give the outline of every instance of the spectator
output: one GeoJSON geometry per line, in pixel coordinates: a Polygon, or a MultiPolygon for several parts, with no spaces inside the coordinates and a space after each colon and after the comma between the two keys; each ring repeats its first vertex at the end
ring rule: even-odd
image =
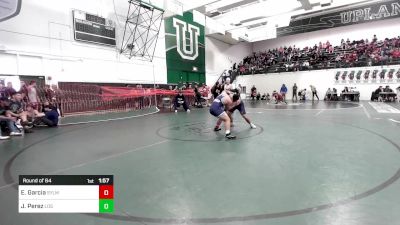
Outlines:
{"type": "Polygon", "coordinates": [[[330,101],[332,98],[332,92],[330,88],[328,88],[328,89],[325,96],[324,100],[330,101]]]}
{"type": "Polygon", "coordinates": [[[312,101],[314,101],[314,96],[316,96],[318,101],[319,101],[319,96],[318,98],[316,87],[312,85],[310,85],[310,88],[312,92],[312,101]]]}
{"type": "Polygon", "coordinates": [[[0,99],[2,97],[6,98],[7,97],[6,94],[6,88],[5,88],[3,83],[0,81],[0,99]]]}
{"type": "Polygon", "coordinates": [[[378,39],[377,38],[376,34],[374,34],[372,40],[372,42],[377,42],[378,39]]]}
{"type": "Polygon", "coordinates": [[[12,120],[21,120],[20,124],[21,124],[24,129],[26,133],[30,133],[33,131],[29,128],[31,128],[31,123],[29,123],[27,118],[27,114],[24,110],[22,104],[22,94],[18,92],[17,92],[12,95],[12,96],[10,104],[9,109],[6,113],[6,116],[10,118],[12,120]]]}
{"type": "Polygon", "coordinates": [[[400,86],[396,88],[397,94],[397,102],[399,102],[400,104],[400,86]]]}
{"type": "Polygon", "coordinates": [[[286,84],[282,84],[280,91],[280,93],[282,96],[284,102],[286,102],[286,98],[287,88],[285,85],[286,84]]]}
{"type": "Polygon", "coordinates": [[[202,99],[202,94],[200,92],[197,84],[195,84],[194,92],[195,98],[194,106],[199,107],[197,108],[201,108],[203,107],[202,105],[203,97],[202,99]]]}
{"type": "Polygon", "coordinates": [[[224,86],[223,85],[224,91],[230,91],[234,88],[232,88],[232,84],[230,83],[231,79],[230,78],[226,78],[224,86]]]}
{"type": "Polygon", "coordinates": [[[26,102],[28,102],[29,101],[28,96],[28,88],[25,82],[24,81],[20,81],[20,88],[19,92],[21,93],[23,101],[26,102]]]}
{"type": "Polygon", "coordinates": [[[58,126],[59,118],[59,114],[57,109],[58,108],[54,106],[47,101],[43,103],[43,112],[45,115],[42,119],[42,121],[41,122],[50,127],[54,127],[58,126]]]}
{"type": "Polygon", "coordinates": [[[53,84],[52,87],[53,92],[54,90],[54,98],[50,100],[49,101],[55,105],[59,111],[61,117],[63,117],[63,110],[62,106],[65,96],[64,97],[64,92],[60,89],[59,89],[57,85],[53,84]]]}
{"type": "Polygon", "coordinates": [[[393,91],[388,84],[386,87],[385,87],[383,92],[392,93],[393,93],[393,91]]]}
{"type": "Polygon", "coordinates": [[[15,92],[16,94],[16,91],[13,87],[12,82],[7,82],[6,92],[6,96],[7,98],[11,98],[11,97],[15,92]]]}
{"type": "Polygon", "coordinates": [[[44,89],[45,99],[48,101],[53,101],[55,98],[55,93],[50,87],[50,85],[45,85],[45,91],[44,89]]]}
{"type": "Polygon", "coordinates": [[[251,89],[251,96],[252,100],[254,100],[257,94],[257,90],[254,84],[251,89]]]}
{"type": "Polygon", "coordinates": [[[220,93],[219,83],[218,80],[211,89],[211,92],[215,100],[219,95],[220,93]]]}
{"type": "Polygon", "coordinates": [[[297,92],[298,88],[295,82],[292,88],[293,93],[292,94],[292,101],[296,101],[296,103],[298,99],[297,98],[297,92]]]}
{"type": "Polygon", "coordinates": [[[40,124],[42,117],[46,116],[45,115],[44,113],[41,113],[36,110],[30,102],[28,105],[27,103],[26,110],[27,120],[32,124],[35,126],[36,125],[40,124]]]}
{"type": "Polygon", "coordinates": [[[305,101],[306,99],[306,89],[302,89],[304,90],[301,90],[300,95],[300,99],[301,101],[305,101]]]}
{"type": "Polygon", "coordinates": [[[256,96],[256,100],[260,100],[261,98],[261,93],[259,91],[256,96]]]}
{"type": "Polygon", "coordinates": [[[183,107],[186,112],[190,112],[190,110],[188,106],[187,102],[184,95],[183,96],[182,90],[179,90],[177,95],[176,96],[174,100],[174,109],[176,113],[177,111],[177,109],[181,106],[183,107]]]}
{"type": "Polygon", "coordinates": [[[15,123],[16,119],[12,117],[7,116],[7,115],[9,108],[10,100],[4,97],[1,97],[0,100],[0,121],[1,129],[0,140],[1,140],[9,139],[9,136],[3,136],[3,134],[5,131],[9,132],[10,136],[19,136],[23,135],[21,133],[15,125],[15,123]]]}
{"type": "Polygon", "coordinates": [[[381,92],[383,92],[383,88],[384,87],[380,86],[373,92],[373,96],[372,94],[371,99],[373,101],[377,100],[378,101],[382,101],[382,97],[380,95],[381,92]]]}
{"type": "Polygon", "coordinates": [[[38,95],[37,87],[36,82],[37,81],[31,81],[28,87],[27,86],[28,94],[28,99],[29,101],[35,109],[37,107],[39,102],[40,102],[38,95]]]}

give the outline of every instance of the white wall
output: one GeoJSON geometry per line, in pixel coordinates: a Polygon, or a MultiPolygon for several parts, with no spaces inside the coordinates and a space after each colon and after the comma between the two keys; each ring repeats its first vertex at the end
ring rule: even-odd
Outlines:
{"type": "MultiPolygon", "coordinates": [[[[259,93],[271,93],[275,90],[279,92],[282,84],[285,84],[288,88],[287,100],[292,98],[292,87],[295,82],[299,88],[298,90],[306,88],[309,93],[310,89],[310,85],[316,86],[320,99],[323,99],[327,89],[330,88],[336,88],[340,93],[344,88],[345,86],[350,87],[355,87],[357,91],[360,91],[360,100],[369,100],[371,96],[371,92],[375,90],[380,86],[384,86],[389,85],[394,91],[400,84],[400,80],[395,80],[394,82],[386,83],[380,83],[379,79],[374,83],[371,78],[373,70],[377,69],[379,72],[383,69],[394,69],[398,70],[400,66],[392,66],[388,67],[376,67],[356,68],[338,69],[324,70],[304,71],[294,72],[276,73],[253,75],[249,75],[239,76],[235,84],[241,84],[242,86],[246,86],[246,90],[249,94],[251,86],[255,85],[259,93]],[[358,71],[362,69],[363,73],[366,69],[371,70],[369,83],[357,83],[355,82],[351,83],[347,82],[343,83],[340,81],[336,83],[335,76],[337,71],[349,71],[353,70],[358,71]]],[[[361,80],[364,80],[363,75],[361,80]]]]}
{"type": "Polygon", "coordinates": [[[206,37],[206,77],[207,85],[213,85],[219,77],[224,70],[231,68],[234,63],[242,60],[246,56],[251,54],[252,50],[252,45],[249,43],[240,43],[236,45],[231,45],[223,42],[211,37],[206,37]]]}
{"type": "Polygon", "coordinates": [[[117,47],[120,48],[125,19],[128,5],[127,1],[121,0],[115,0],[116,6],[114,11],[113,0],[31,0],[22,2],[21,13],[16,17],[0,23],[0,46],[5,46],[0,48],[0,74],[31,75],[37,75],[52,76],[53,81],[107,82],[124,83],[153,83],[153,69],[156,83],[167,83],[165,55],[164,27],[161,28],[153,63],[137,60],[129,60],[124,56],[119,55],[116,49],[105,46],[73,41],[72,9],[77,9],[102,16],[111,19],[117,23],[117,47]]]}
{"type": "Polygon", "coordinates": [[[345,39],[349,38],[352,40],[369,39],[370,42],[374,34],[380,39],[396,37],[400,35],[399,28],[400,30],[400,18],[378,21],[356,25],[353,25],[323,30],[288,36],[253,43],[253,51],[265,50],[267,49],[278,48],[281,46],[291,46],[295,45],[301,48],[308,46],[313,46],[320,42],[325,43],[328,39],[332,45],[340,45],[341,39],[345,39]]]}

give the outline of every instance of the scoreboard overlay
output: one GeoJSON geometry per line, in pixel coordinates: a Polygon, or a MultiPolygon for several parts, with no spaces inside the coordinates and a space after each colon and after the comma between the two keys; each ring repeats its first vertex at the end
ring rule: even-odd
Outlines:
{"type": "Polygon", "coordinates": [[[114,213],[114,180],[113,175],[19,175],[19,182],[18,192],[19,202],[19,213],[114,213]]]}

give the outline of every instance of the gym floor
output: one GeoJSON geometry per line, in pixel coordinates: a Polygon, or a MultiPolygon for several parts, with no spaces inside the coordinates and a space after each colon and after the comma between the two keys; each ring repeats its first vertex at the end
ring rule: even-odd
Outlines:
{"type": "MultiPolygon", "coordinates": [[[[399,136],[400,113],[380,113],[371,103],[327,102],[320,101],[282,105],[267,104],[263,102],[246,102],[246,108],[249,116],[258,128],[251,130],[238,113],[234,115],[235,125],[231,132],[238,136],[238,140],[225,140],[223,130],[216,134],[212,129],[216,120],[208,112],[208,108],[193,109],[191,113],[159,113],[128,119],[97,123],[62,126],[58,128],[36,130],[34,134],[30,134],[0,143],[0,225],[38,225],[175,224],[318,225],[400,225],[400,140],[399,136]],[[113,174],[115,181],[115,214],[18,214],[18,199],[17,182],[19,174],[113,174]]],[[[380,107],[389,107],[399,110],[399,104],[381,103],[380,107]]]]}

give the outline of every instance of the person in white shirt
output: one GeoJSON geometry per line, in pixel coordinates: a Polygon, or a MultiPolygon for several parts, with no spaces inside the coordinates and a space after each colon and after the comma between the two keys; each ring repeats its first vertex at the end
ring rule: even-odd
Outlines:
{"type": "Polygon", "coordinates": [[[224,86],[224,91],[229,92],[233,89],[232,86],[233,85],[229,82],[231,81],[230,78],[226,78],[224,86]]]}

